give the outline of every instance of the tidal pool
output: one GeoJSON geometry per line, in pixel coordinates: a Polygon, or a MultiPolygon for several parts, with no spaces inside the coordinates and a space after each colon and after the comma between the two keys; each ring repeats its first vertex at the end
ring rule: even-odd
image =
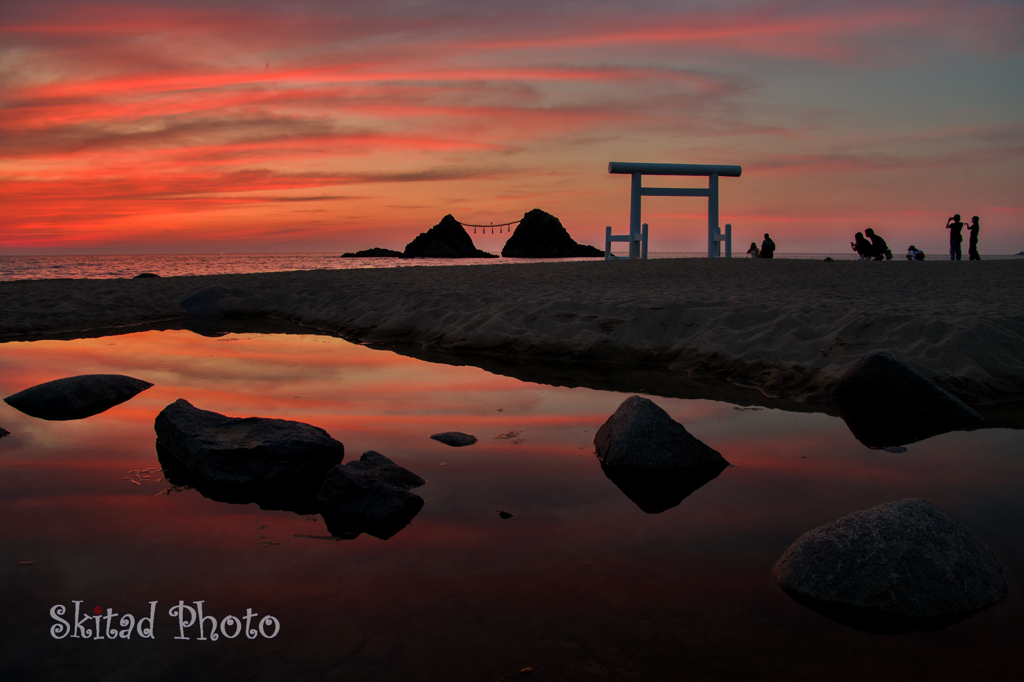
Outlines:
{"type": "Polygon", "coordinates": [[[647,514],[604,475],[593,451],[593,435],[627,393],[534,384],[471,367],[432,363],[326,336],[234,333],[211,338],[179,329],[87,339],[0,344],[0,396],[52,379],[90,373],[127,374],[156,384],[129,401],[83,421],[52,422],[33,419],[0,402],[0,425],[12,433],[0,440],[0,572],[2,586],[0,678],[14,680],[163,679],[503,680],[527,674],[550,680],[947,679],[1013,679],[1019,674],[1024,623],[1018,578],[1024,565],[1024,430],[996,429],[948,433],[909,445],[903,454],[867,449],[838,417],[709,400],[648,396],[733,465],[669,510],[647,514]],[[1001,605],[939,631],[879,636],[840,625],[794,602],[772,581],[771,568],[786,547],[805,531],[857,510],[905,497],[925,498],[975,532],[998,556],[1010,585],[1010,598],[1001,605]],[[320,517],[219,502],[162,480],[152,422],[161,409],[179,398],[226,415],[275,417],[316,424],[344,443],[348,462],[373,449],[425,478],[422,512],[392,538],[332,539],[320,517]],[[78,600],[83,618],[95,609],[146,618],[156,601],[152,638],[55,639],[51,609],[62,604],[68,620],[78,600]],[[275,637],[200,639],[195,625],[182,634],[169,610],[181,601],[217,618],[272,615],[281,625],[275,637]],[[428,438],[440,431],[464,431],[480,438],[476,445],[454,449],[428,438]]]}

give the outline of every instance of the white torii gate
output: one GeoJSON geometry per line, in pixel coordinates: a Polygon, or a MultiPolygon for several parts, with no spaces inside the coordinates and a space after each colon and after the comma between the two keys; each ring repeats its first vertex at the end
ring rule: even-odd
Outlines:
{"type": "Polygon", "coordinates": [[[718,176],[739,177],[742,171],[740,166],[726,165],[679,164],[610,162],[608,168],[609,174],[630,174],[632,178],[631,188],[630,229],[629,235],[612,236],[610,225],[606,229],[605,260],[623,258],[611,255],[611,241],[629,241],[629,259],[647,258],[647,224],[641,225],[641,196],[665,196],[708,197],[708,257],[721,257],[721,242],[726,243],[726,257],[731,257],[731,224],[726,224],[724,237],[718,223],[719,219],[718,202],[718,176]],[[641,176],[645,175],[707,176],[709,180],[708,188],[643,188],[641,176]]]}

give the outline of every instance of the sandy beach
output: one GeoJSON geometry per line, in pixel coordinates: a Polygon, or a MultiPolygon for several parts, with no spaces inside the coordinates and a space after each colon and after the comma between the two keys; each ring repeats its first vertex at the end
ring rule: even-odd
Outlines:
{"type": "Polygon", "coordinates": [[[812,401],[826,400],[844,369],[866,351],[886,348],[947,389],[975,405],[1015,401],[1024,396],[1024,261],[950,262],[946,261],[869,263],[852,261],[681,259],[312,271],[261,274],[114,280],[37,280],[0,283],[0,340],[12,341],[188,319],[179,302],[204,287],[219,285],[231,293],[219,303],[228,316],[283,319],[364,343],[409,343],[435,353],[456,352],[508,358],[640,363],[690,377],[714,377],[776,397],[812,401]]]}

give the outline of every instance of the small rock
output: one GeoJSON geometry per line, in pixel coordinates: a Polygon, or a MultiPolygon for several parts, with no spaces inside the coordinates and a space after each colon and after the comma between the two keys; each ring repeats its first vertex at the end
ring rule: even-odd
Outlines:
{"type": "Polygon", "coordinates": [[[423,499],[410,492],[410,488],[422,486],[426,481],[414,473],[399,466],[380,453],[369,451],[363,454],[359,461],[331,468],[314,500],[314,505],[320,512],[332,535],[350,537],[366,532],[381,539],[387,539],[406,526],[423,506],[423,499]]]}
{"type": "Polygon", "coordinates": [[[460,432],[444,432],[431,435],[430,438],[450,446],[457,447],[461,447],[474,444],[479,441],[475,436],[460,432]]]}
{"type": "Polygon", "coordinates": [[[496,509],[495,511],[501,519],[506,519],[513,518],[514,514],[505,510],[501,509],[496,509]]]}
{"type": "Polygon", "coordinates": [[[729,465],[720,454],[687,432],[683,426],[674,420],[662,409],[650,400],[639,396],[632,396],[624,401],[615,412],[597,431],[594,441],[598,457],[605,467],[631,467],[641,469],[665,469],[724,468],[729,465]]]}
{"type": "Polygon", "coordinates": [[[1,427],[0,428],[0,438],[10,435],[11,432],[1,427]]]}
{"type": "Polygon", "coordinates": [[[132,398],[139,393],[151,387],[152,383],[122,375],[95,374],[69,377],[40,384],[5,398],[5,402],[24,413],[37,418],[49,420],[72,420],[85,418],[105,411],[132,398]]]}
{"type": "Polygon", "coordinates": [[[328,470],[343,460],[345,447],[322,429],[308,424],[286,420],[254,417],[234,418],[197,408],[180,398],[160,412],[155,421],[158,444],[203,479],[217,483],[237,485],[268,485],[309,489],[312,496],[328,470]]]}
{"type": "Polygon", "coordinates": [[[153,273],[145,272],[146,273],[141,273],[135,276],[133,279],[150,278],[160,278],[161,276],[157,274],[153,273]]]}
{"type": "Polygon", "coordinates": [[[991,551],[971,532],[926,501],[915,499],[903,499],[854,513],[805,533],[784,552],[772,572],[785,591],[798,601],[827,616],[860,629],[879,632],[898,632],[913,629],[936,629],[970,616],[1005,599],[1008,590],[1001,568],[991,551]]]}

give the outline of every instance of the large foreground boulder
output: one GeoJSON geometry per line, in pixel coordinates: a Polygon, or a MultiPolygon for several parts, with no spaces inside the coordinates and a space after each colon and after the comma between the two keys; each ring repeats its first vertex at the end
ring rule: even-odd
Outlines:
{"type": "Polygon", "coordinates": [[[1005,599],[1008,590],[1001,568],[991,551],[971,532],[926,501],[915,499],[903,499],[854,513],[805,533],[782,554],[772,573],[786,592],[798,601],[834,619],[860,629],[879,632],[898,632],[914,629],[935,629],[963,619],[1005,599]]]}
{"type": "Polygon", "coordinates": [[[540,209],[534,209],[526,213],[503,248],[501,253],[503,257],[535,258],[584,257],[604,257],[604,252],[592,246],[579,244],[572,238],[556,217],[540,209]]]}
{"type": "Polygon", "coordinates": [[[63,378],[37,385],[5,398],[5,402],[24,413],[37,418],[49,420],[72,420],[85,418],[105,411],[132,398],[139,393],[151,387],[152,383],[124,375],[94,374],[63,378]]]}
{"type": "Polygon", "coordinates": [[[594,441],[598,457],[606,467],[626,467],[657,470],[692,469],[708,467],[721,469],[729,465],[720,454],[687,432],[683,426],[671,418],[665,411],[650,400],[639,396],[632,396],[624,401],[615,412],[597,431],[594,441]]]}
{"type": "Polygon", "coordinates": [[[322,429],[305,423],[269,418],[232,418],[215,412],[198,409],[185,400],[180,399],[160,411],[155,422],[158,444],[202,479],[218,484],[236,486],[272,487],[288,491],[297,498],[313,496],[328,471],[344,459],[344,446],[322,429]]]}
{"type": "Polygon", "coordinates": [[[834,396],[845,420],[856,437],[871,448],[901,445],[953,430],[977,426],[984,418],[957,398],[918,373],[892,353],[885,350],[876,350],[865,354],[850,367],[839,380],[834,396]]]}
{"type": "Polygon", "coordinates": [[[358,461],[333,467],[327,474],[314,501],[314,506],[320,511],[330,532],[337,537],[353,537],[363,532],[385,540],[406,526],[424,505],[422,498],[408,491],[424,484],[426,480],[403,468],[379,453],[367,450],[358,461]]]}
{"type": "Polygon", "coordinates": [[[471,238],[460,223],[450,214],[445,216],[439,223],[426,232],[419,235],[405,247],[403,257],[408,258],[428,257],[433,258],[496,258],[494,254],[484,252],[476,248],[471,238]]]}
{"type": "Polygon", "coordinates": [[[650,514],[660,513],[676,506],[692,493],[718,476],[729,464],[720,454],[690,434],[661,408],[647,398],[633,396],[625,400],[597,432],[594,442],[603,472],[621,491],[643,511],[650,514]]]}

